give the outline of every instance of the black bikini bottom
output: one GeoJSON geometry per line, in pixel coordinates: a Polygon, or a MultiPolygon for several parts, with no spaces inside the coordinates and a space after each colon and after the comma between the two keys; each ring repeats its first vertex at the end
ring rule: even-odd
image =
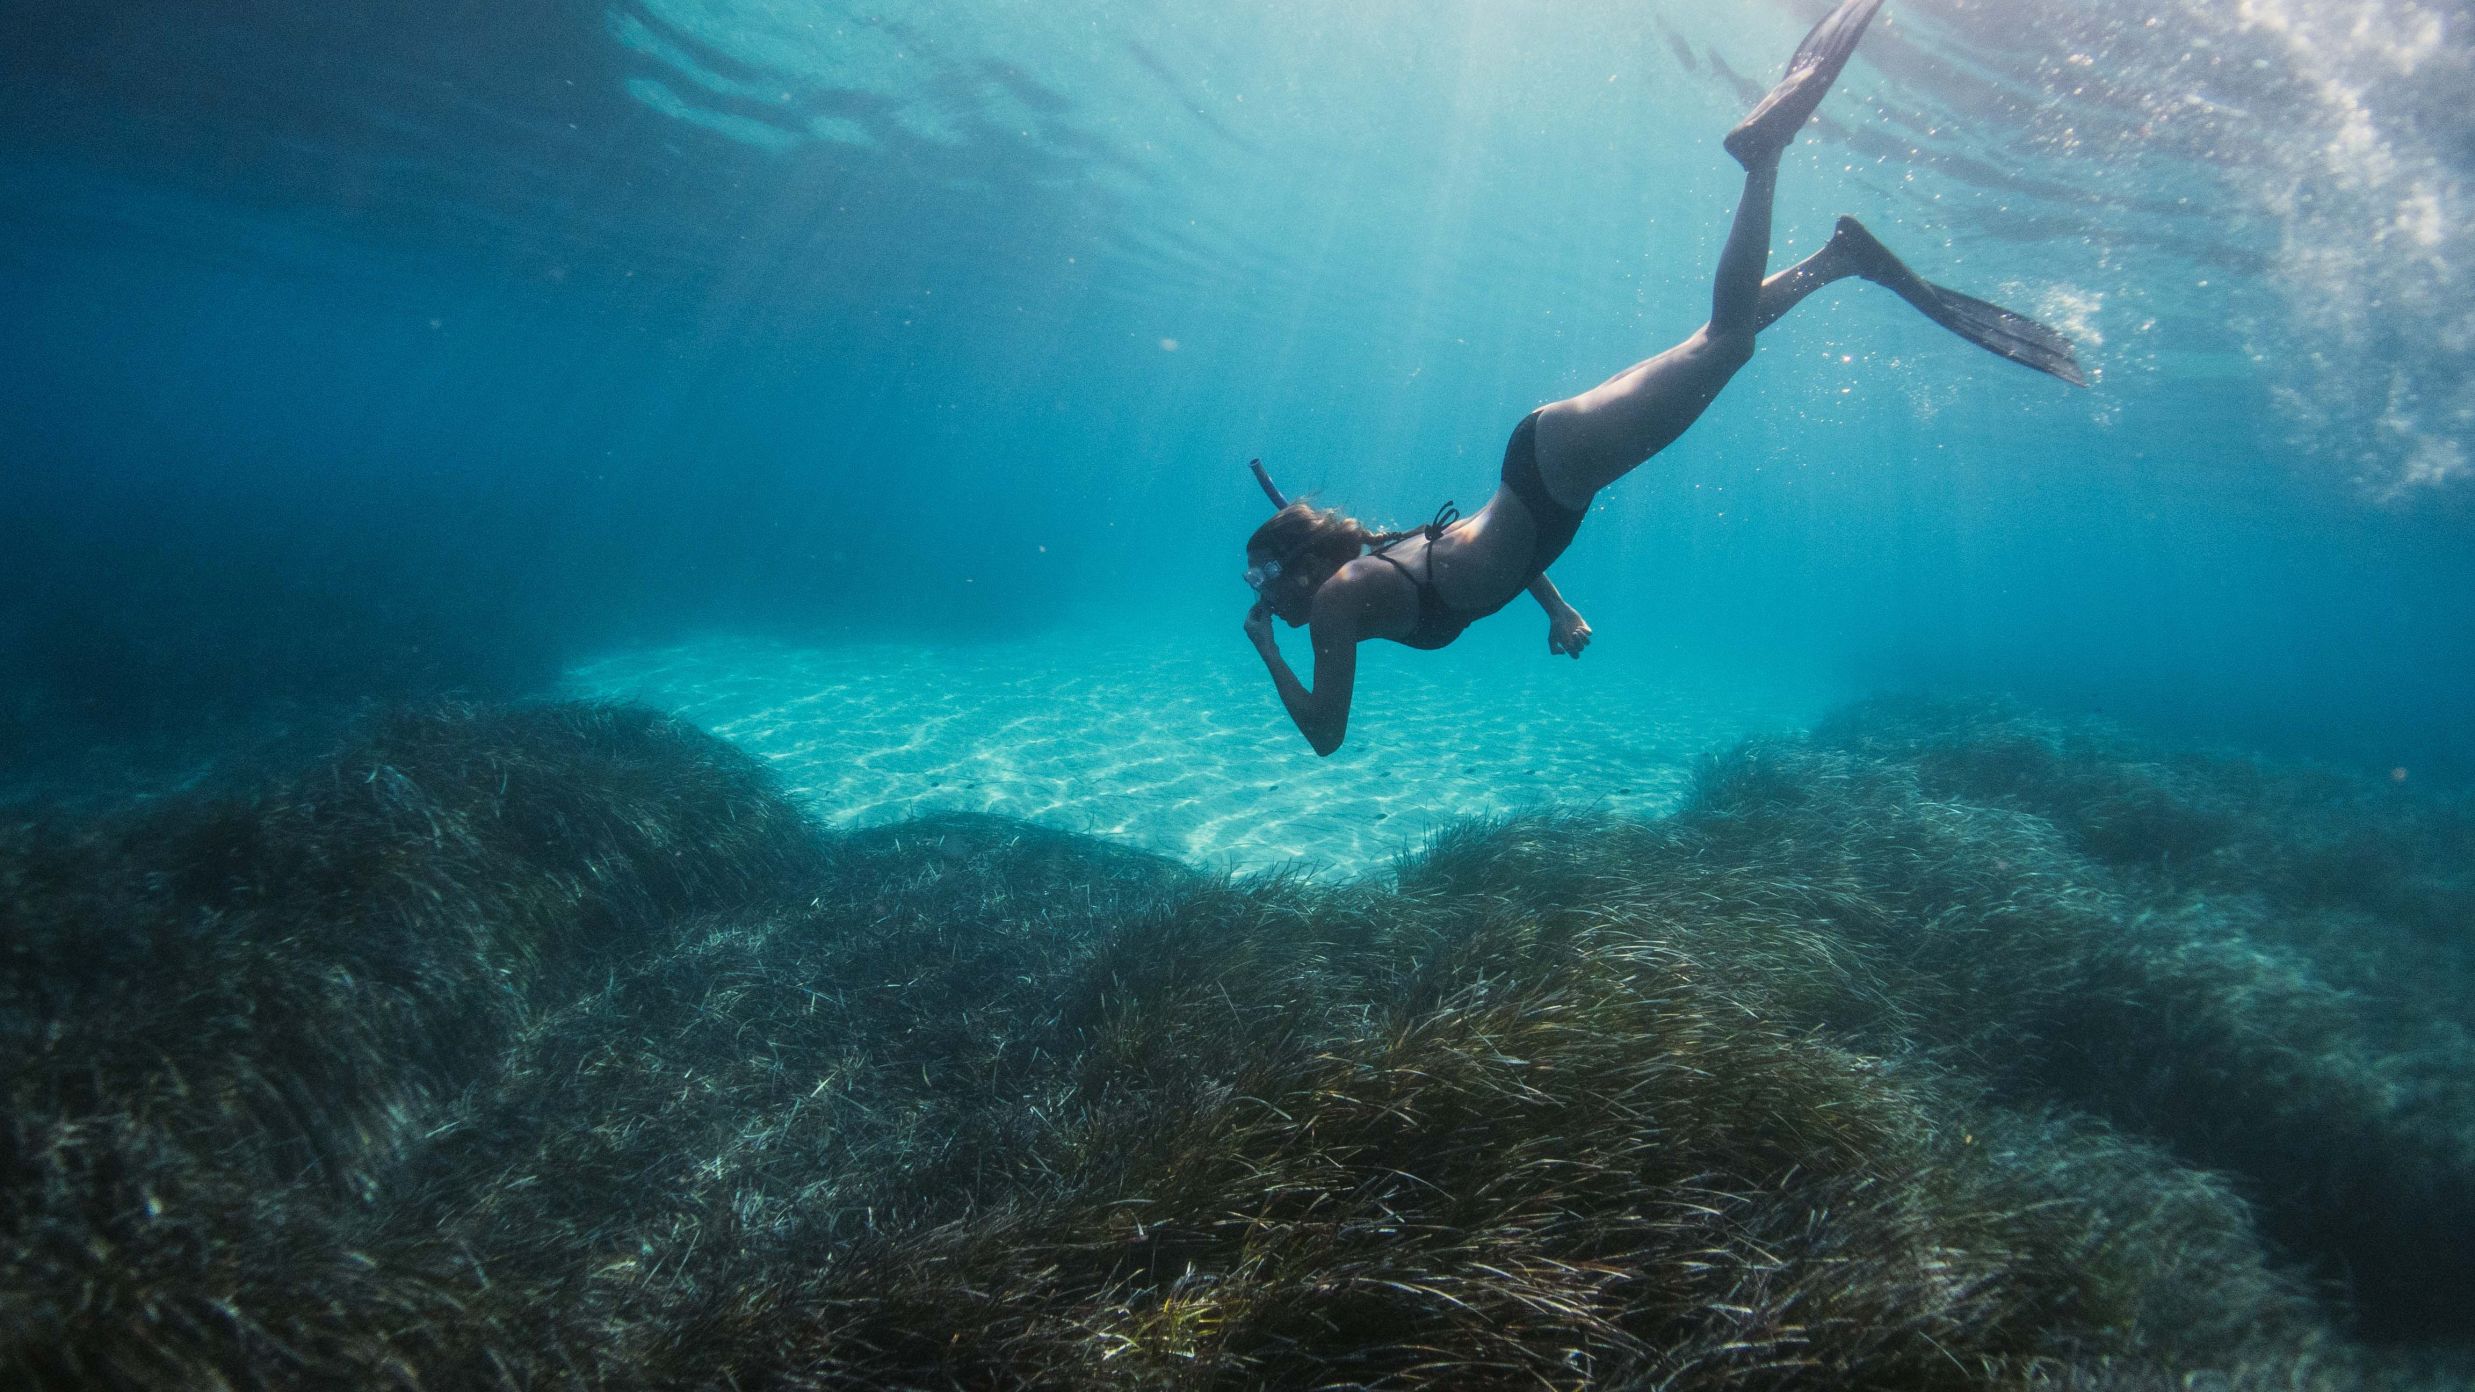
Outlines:
{"type": "Polygon", "coordinates": [[[1502,482],[1521,500],[1533,520],[1535,531],[1532,556],[1526,570],[1525,582],[1544,572],[1570,545],[1585,514],[1559,503],[1546,488],[1538,466],[1534,437],[1539,411],[1533,411],[1517,425],[1508,442],[1501,474],[1502,482]]]}

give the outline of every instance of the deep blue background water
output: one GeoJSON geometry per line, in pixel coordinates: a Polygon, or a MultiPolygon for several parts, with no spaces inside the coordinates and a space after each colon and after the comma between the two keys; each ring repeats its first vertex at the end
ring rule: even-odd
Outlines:
{"type": "MultiPolygon", "coordinates": [[[[0,761],[73,770],[95,748],[203,745],[393,696],[529,691],[591,651],[721,629],[964,642],[1043,625],[1129,620],[1244,661],[1239,545],[1261,510],[1242,463],[1261,454],[1286,484],[1391,526],[1484,498],[1514,420],[1680,338],[1700,321],[1737,177],[1716,143],[1821,5],[1553,2],[790,4],[780,0],[8,4],[0,8],[0,384],[0,761]]],[[[1972,351],[1878,291],[1844,285],[1800,308],[1693,435],[1608,493],[1556,577],[1601,637],[1709,680],[1991,687],[2206,738],[2462,779],[2475,654],[2466,446],[2475,429],[2464,183],[2475,149],[2465,14],[2422,0],[1896,0],[1783,177],[1779,263],[1855,212],[1928,275],[2072,328],[2100,377],[2083,393],[1972,351]]]]}

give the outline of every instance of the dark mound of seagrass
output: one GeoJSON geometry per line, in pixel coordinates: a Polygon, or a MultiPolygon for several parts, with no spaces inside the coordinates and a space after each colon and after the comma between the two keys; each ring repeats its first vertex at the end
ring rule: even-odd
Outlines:
{"type": "MultiPolygon", "coordinates": [[[[2260,1240],[2249,1206],[2188,1156],[2202,1140],[2149,1121],[2156,1081],[2121,1062],[2157,1040],[2244,1076],[2294,1017],[2285,995],[2230,996],[2191,1023],[2154,1017],[2227,959],[2129,917],[2122,879],[2041,812],[1919,791],[1916,759],[1846,752],[1844,734],[1749,748],[1717,767],[1693,813],[1664,825],[1545,815],[1459,831],[1404,867],[1399,887],[1206,878],[1162,859],[992,818],[949,817],[830,839],[814,833],[728,748],[640,712],[557,708],[410,717],[250,803],[168,805],[138,821],[0,835],[0,906],[9,916],[0,1385],[60,1387],[588,1386],[618,1388],[1880,1387],[2446,1387],[2466,1366],[2443,1347],[2376,1358],[2331,1332],[2328,1308],[2260,1240]],[[2095,982],[2120,997],[2086,1015],[2068,997],[2095,982]],[[2103,1027],[2135,1034],[2085,1059],[2103,1027]]],[[[2355,1066],[2398,1068],[2366,1034],[2355,1066]]]]}
{"type": "Polygon", "coordinates": [[[2233,894],[2274,904],[2280,918],[2339,910],[2364,915],[2382,926],[2377,951],[2413,950],[2395,931],[2437,940],[2446,959],[2465,966],[2469,924],[2475,924],[2475,806],[2411,793],[2400,783],[2242,759],[2163,750],[2096,722],[2062,724],[1998,706],[1884,699],[1851,707],[1814,732],[1816,746],[1915,769],[1921,790],[1933,798],[1970,801],[2033,812],[2056,826],[2075,850],[2132,879],[2145,894],[2233,894]]]}
{"type": "Polygon", "coordinates": [[[2105,726],[2037,721],[2016,711],[1883,701],[1850,710],[1815,733],[1819,747],[1912,769],[1924,798],[2029,811],[2057,830],[2066,848],[2112,874],[2080,869],[2077,879],[2115,894],[2133,932],[2106,957],[2090,956],[2096,1011],[2080,1016],[2081,1036],[2054,1041],[2084,1056],[2056,1077],[2070,1090],[2095,1082],[2094,1110],[2171,1142],[2200,1162],[2243,1175],[2272,1235],[2350,1286],[2367,1331],[2382,1337],[2475,1336],[2475,1051],[2475,805],[2416,796],[2386,780],[2162,751],[2105,726]],[[2159,1022],[2133,1032],[2116,1015],[2159,1022]]]}
{"type": "Polygon", "coordinates": [[[453,1277],[407,1279],[356,1250],[353,1225],[391,1199],[396,1181],[465,1091],[490,1074],[536,1013],[670,940],[680,916],[751,901],[818,864],[816,837],[748,757],[647,710],[565,707],[483,713],[453,708],[386,719],[328,764],[242,800],[182,799],[103,824],[0,829],[0,1057],[7,1060],[0,1152],[7,1383],[200,1386],[264,1365],[369,1370],[391,1358],[356,1321],[308,1314],[320,1302],[403,1298],[408,1320],[453,1319],[453,1277]]]}
{"type": "Polygon", "coordinates": [[[1754,742],[1708,767],[1691,807],[1673,820],[1634,828],[1542,822],[1445,842],[1409,879],[1465,892],[1519,891],[1562,912],[1679,922],[1706,944],[1768,930],[1806,943],[1804,969],[1752,956],[1772,1013],[1825,1026],[1872,1049],[1924,1049],[2015,1101],[2088,1111],[2235,1178],[2274,1242],[2352,1298],[2356,1328],[2375,1339],[2475,1341],[2475,1016],[2475,937],[2447,922],[2475,885],[2475,815],[2336,776],[2155,751],[2104,727],[2056,725],[1997,708],[1876,703],[1844,712],[1807,739],[1754,742]]]}

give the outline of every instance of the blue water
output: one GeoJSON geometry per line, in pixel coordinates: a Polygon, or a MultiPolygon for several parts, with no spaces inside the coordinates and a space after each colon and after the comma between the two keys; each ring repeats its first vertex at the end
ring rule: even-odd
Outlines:
{"type": "MultiPolygon", "coordinates": [[[[1261,455],[1286,486],[1392,526],[1484,500],[1510,425],[1698,325],[1738,177],[1717,142],[1821,8],[1814,3],[938,3],[744,0],[9,3],[0,14],[0,469],[0,763],[75,772],[98,750],[214,750],[381,700],[538,692],[598,653],[719,632],[963,644],[1077,624],[1132,624],[1245,665],[1240,543],[1262,512],[1243,462],[1261,455]]],[[[1613,653],[1744,692],[1985,687],[2166,732],[2454,783],[2472,770],[2475,316],[2465,187],[2475,148],[2466,15],[2435,0],[1896,0],[1784,170],[1774,265],[1806,252],[1849,211],[1927,275],[2066,327],[2097,379],[2085,393],[1975,352],[1870,286],[1835,286],[1765,335],[1761,355],[1687,439],[1604,495],[1556,578],[1613,653]]],[[[1509,639],[1420,661],[1513,662],[1509,639]]]]}

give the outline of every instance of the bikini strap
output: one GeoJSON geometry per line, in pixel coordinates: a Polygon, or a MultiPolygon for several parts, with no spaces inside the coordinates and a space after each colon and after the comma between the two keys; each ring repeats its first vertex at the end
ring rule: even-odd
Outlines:
{"type": "Polygon", "coordinates": [[[1382,554],[1412,537],[1422,537],[1432,542],[1461,518],[1455,503],[1448,501],[1443,504],[1430,522],[1419,527],[1376,535],[1366,543],[1370,554],[1382,554]]]}
{"type": "Polygon", "coordinates": [[[1369,554],[1375,558],[1382,559],[1412,584],[1413,590],[1423,595],[1430,585],[1421,583],[1398,558],[1389,554],[1387,550],[1379,549],[1369,554]]]}
{"type": "Polygon", "coordinates": [[[1424,586],[1429,593],[1433,592],[1432,570],[1434,553],[1433,544],[1447,529],[1458,521],[1460,516],[1456,504],[1448,499],[1439,509],[1434,518],[1421,531],[1430,544],[1425,556],[1426,581],[1424,586]]]}

